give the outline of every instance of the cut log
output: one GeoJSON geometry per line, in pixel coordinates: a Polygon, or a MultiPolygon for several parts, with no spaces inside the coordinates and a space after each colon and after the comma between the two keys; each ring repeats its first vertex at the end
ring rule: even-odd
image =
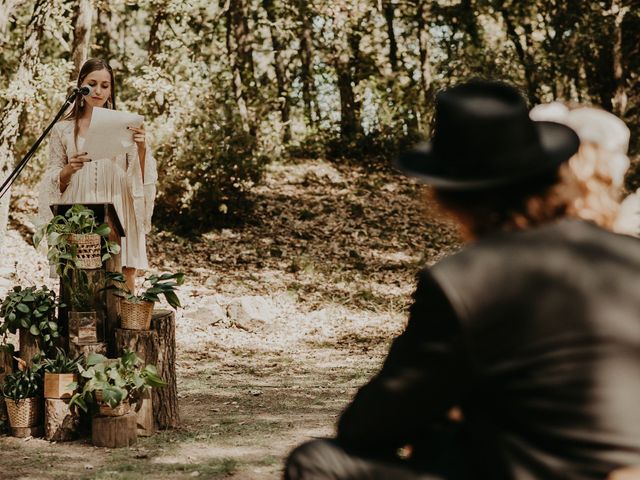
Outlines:
{"type": "Polygon", "coordinates": [[[43,436],[43,428],[41,424],[37,426],[29,427],[14,427],[10,430],[12,430],[12,436],[19,438],[35,437],[38,438],[43,436]]]}
{"type": "Polygon", "coordinates": [[[158,360],[156,364],[159,376],[169,385],[162,388],[153,388],[152,393],[152,401],[154,408],[154,415],[156,427],[160,429],[175,428],[180,425],[176,369],[175,363],[176,359],[175,328],[175,313],[170,310],[155,310],[152,319],[151,328],[157,332],[158,338],[158,360]]]}
{"type": "Polygon", "coordinates": [[[5,375],[13,372],[13,359],[11,354],[3,350],[0,350],[0,383],[1,383],[5,375]]]}
{"type": "Polygon", "coordinates": [[[145,392],[145,396],[141,401],[140,405],[136,406],[137,426],[137,432],[138,436],[151,436],[155,431],[153,408],[151,394],[150,392],[145,392]]]}
{"type": "Polygon", "coordinates": [[[35,355],[40,353],[40,347],[37,338],[32,335],[27,329],[21,328],[19,330],[19,335],[20,351],[19,349],[20,358],[26,362],[30,366],[33,364],[32,360],[35,355]]]}
{"type": "Polygon", "coordinates": [[[152,402],[155,425],[155,429],[164,429],[178,427],[180,423],[177,391],[175,363],[175,315],[173,311],[167,310],[155,310],[151,322],[151,330],[141,331],[116,329],[116,352],[120,356],[125,348],[137,353],[143,360],[145,365],[151,364],[156,366],[160,377],[167,383],[167,387],[152,389],[152,402]]]}
{"type": "Polygon", "coordinates": [[[74,415],[70,409],[69,404],[69,400],[59,399],[45,399],[45,438],[50,441],[69,441],[77,438],[78,427],[80,423],[80,419],[78,415],[74,415]]]}
{"type": "Polygon", "coordinates": [[[111,448],[129,447],[135,444],[137,439],[137,434],[136,413],[129,413],[124,415],[115,417],[109,416],[94,416],[92,422],[92,442],[95,446],[111,448]]]}
{"type": "Polygon", "coordinates": [[[69,355],[73,358],[81,354],[86,358],[89,355],[93,353],[101,354],[106,356],[107,352],[107,347],[106,343],[100,343],[102,342],[79,345],[70,341],[69,346],[69,355]]]}

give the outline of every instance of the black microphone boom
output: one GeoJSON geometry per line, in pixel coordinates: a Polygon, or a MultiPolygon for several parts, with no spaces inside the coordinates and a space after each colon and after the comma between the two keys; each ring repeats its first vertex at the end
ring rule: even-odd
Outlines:
{"type": "Polygon", "coordinates": [[[91,87],[87,86],[80,88],[74,88],[71,94],[67,98],[62,106],[52,121],[32,146],[25,156],[17,165],[0,187],[0,199],[3,198],[33,155],[53,126],[63,114],[76,98],[78,94],[89,95],[91,91],[91,87]]]}

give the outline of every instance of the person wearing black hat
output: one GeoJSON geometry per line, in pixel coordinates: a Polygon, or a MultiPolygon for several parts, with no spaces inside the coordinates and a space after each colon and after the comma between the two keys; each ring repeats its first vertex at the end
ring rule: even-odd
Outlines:
{"type": "Polygon", "coordinates": [[[502,83],[475,81],[454,87],[437,95],[434,138],[399,157],[397,168],[433,187],[433,198],[461,224],[469,246],[420,273],[406,329],[393,343],[380,372],[359,391],[339,419],[336,439],[311,441],[296,448],[288,458],[284,473],[286,480],[407,479],[603,479],[615,469],[640,462],[640,241],[571,217],[571,208],[580,192],[570,187],[573,178],[565,163],[579,148],[579,138],[567,125],[530,119],[525,101],[516,89],[502,83]],[[411,454],[398,457],[398,448],[411,454]]]}

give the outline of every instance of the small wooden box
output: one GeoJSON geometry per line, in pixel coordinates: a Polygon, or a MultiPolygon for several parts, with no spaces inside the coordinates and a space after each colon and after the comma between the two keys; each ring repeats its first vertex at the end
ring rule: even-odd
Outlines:
{"type": "Polygon", "coordinates": [[[78,381],[75,374],[59,374],[45,373],[44,382],[44,397],[51,399],[62,399],[71,398],[73,393],[71,390],[67,390],[67,387],[70,383],[78,381]]]}

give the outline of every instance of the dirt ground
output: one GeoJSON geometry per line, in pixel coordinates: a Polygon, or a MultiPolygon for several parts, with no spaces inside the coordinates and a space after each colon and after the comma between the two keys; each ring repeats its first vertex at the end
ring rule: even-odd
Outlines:
{"type": "MultiPolygon", "coordinates": [[[[336,418],[359,386],[377,370],[393,336],[402,330],[417,270],[458,247],[455,233],[450,224],[434,218],[426,220],[420,188],[403,178],[387,172],[372,173],[315,160],[271,165],[265,183],[255,191],[256,209],[254,217],[243,228],[216,230],[193,240],[155,231],[148,240],[152,272],[184,270],[188,278],[180,293],[184,308],[177,312],[177,366],[182,427],[138,440],[136,447],[112,450],[92,447],[88,439],[56,444],[40,439],[0,438],[0,479],[180,479],[184,478],[279,479],[286,452],[305,439],[332,435],[336,418]],[[251,319],[237,315],[237,305],[251,305],[251,319]]],[[[48,278],[44,255],[28,245],[24,228],[18,228],[33,207],[32,198],[16,199],[22,211],[15,215],[0,269],[15,284],[56,284],[48,278]]]]}

